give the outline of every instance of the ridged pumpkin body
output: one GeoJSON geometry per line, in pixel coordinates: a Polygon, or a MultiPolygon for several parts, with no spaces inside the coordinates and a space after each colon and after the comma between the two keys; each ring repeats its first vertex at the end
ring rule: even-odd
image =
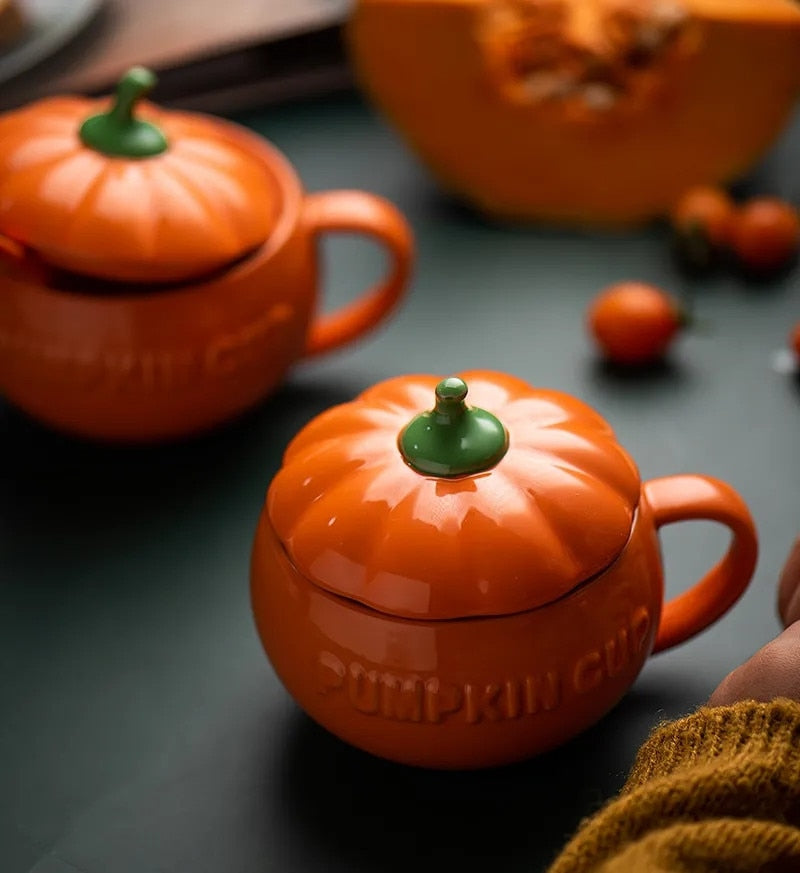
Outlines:
{"type": "Polygon", "coordinates": [[[686,189],[694,185],[726,181],[743,173],[756,161],[784,127],[800,92],[800,5],[790,0],[507,0],[360,0],[349,25],[349,43],[361,84],[446,187],[489,214],[505,218],[610,225],[638,223],[667,212],[686,189]]]}
{"type": "Polygon", "coordinates": [[[579,582],[607,568],[628,540],[639,493],[639,473],[605,421],[581,401],[559,392],[533,389],[522,380],[496,373],[475,371],[466,373],[470,402],[497,415],[510,432],[508,452],[493,468],[453,480],[419,474],[407,464],[397,447],[398,435],[413,416],[429,404],[437,381],[435,376],[397,377],[375,386],[354,401],[323,413],[292,441],[268,494],[268,510],[277,534],[288,547],[299,570],[318,585],[376,609],[409,618],[444,619],[503,614],[534,608],[566,594],[579,582]]]}
{"type": "Polygon", "coordinates": [[[169,147],[161,154],[140,158],[108,156],[85,145],[78,134],[83,120],[108,106],[108,101],[55,96],[0,117],[0,232],[34,251],[47,264],[83,275],[127,282],[169,282],[199,277],[225,266],[266,242],[281,211],[280,191],[257,152],[243,147],[218,120],[195,114],[166,111],[152,105],[141,105],[141,116],[164,131],[169,147]]]}

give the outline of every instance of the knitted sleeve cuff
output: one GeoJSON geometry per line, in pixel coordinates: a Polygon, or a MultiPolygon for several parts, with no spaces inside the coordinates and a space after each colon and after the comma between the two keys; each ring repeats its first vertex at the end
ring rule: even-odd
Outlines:
{"type": "Polygon", "coordinates": [[[780,699],[769,703],[743,702],[729,707],[703,708],[688,717],[657,727],[641,749],[622,794],[585,822],[550,869],[550,873],[639,873],[707,870],[746,871],[772,869],[768,864],[784,864],[773,869],[800,870],[800,703],[780,699]],[[702,862],[703,858],[716,859],[713,865],[702,862]]]}
{"type": "Polygon", "coordinates": [[[723,759],[742,758],[763,760],[787,778],[800,782],[800,703],[786,699],[778,699],[767,703],[746,701],[727,707],[705,707],[686,717],[656,728],[641,748],[623,791],[627,794],[647,782],[711,763],[724,764],[723,759]]]}

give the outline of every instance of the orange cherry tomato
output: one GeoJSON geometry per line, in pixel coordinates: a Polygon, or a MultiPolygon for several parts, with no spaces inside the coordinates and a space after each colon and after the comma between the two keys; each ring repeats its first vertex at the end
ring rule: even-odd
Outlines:
{"type": "Polygon", "coordinates": [[[795,326],[790,336],[790,345],[799,364],[800,362],[800,321],[795,326]]]}
{"type": "Polygon", "coordinates": [[[748,270],[758,273],[773,273],[788,265],[795,256],[800,246],[800,219],[796,209],[789,204],[777,198],[764,197],[751,200],[739,210],[732,227],[732,247],[741,264],[748,270]]]}
{"type": "Polygon", "coordinates": [[[688,190],[675,205],[670,218],[674,230],[682,236],[688,237],[699,231],[711,246],[720,250],[728,245],[736,210],[733,200],[723,189],[706,186],[699,186],[688,190]]]}
{"type": "Polygon", "coordinates": [[[674,338],[684,323],[684,315],[679,305],[671,296],[654,286],[639,282],[623,282],[608,287],[595,298],[590,307],[588,317],[589,329],[597,344],[607,359],[616,363],[631,365],[651,363],[663,357],[674,338]]]}

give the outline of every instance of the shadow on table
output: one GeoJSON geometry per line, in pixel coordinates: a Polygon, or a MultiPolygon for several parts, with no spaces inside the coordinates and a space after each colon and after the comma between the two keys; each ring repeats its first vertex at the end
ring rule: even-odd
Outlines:
{"type": "Polygon", "coordinates": [[[680,360],[668,357],[652,364],[637,366],[625,366],[595,357],[588,367],[588,377],[598,397],[606,399],[616,398],[627,406],[640,406],[645,403],[663,404],[666,399],[682,397],[687,391],[696,391],[699,386],[698,374],[680,360]]]}
{"type": "Polygon", "coordinates": [[[634,366],[627,366],[598,358],[593,364],[592,377],[596,384],[603,387],[614,387],[623,386],[626,390],[638,386],[649,389],[661,385],[675,385],[687,382],[690,377],[688,372],[676,361],[667,358],[647,364],[634,366]]]}
{"type": "Polygon", "coordinates": [[[175,513],[196,501],[210,500],[247,480],[261,495],[278,466],[284,449],[297,430],[327,407],[350,399],[363,385],[330,384],[317,380],[312,384],[289,384],[255,410],[212,432],[179,442],[141,446],[123,446],[85,441],[49,430],[8,405],[0,407],[0,437],[3,447],[0,463],[0,526],[24,529],[35,523],[64,532],[92,530],[95,536],[109,526],[125,524],[150,513],[175,513]]]}
{"type": "Polygon", "coordinates": [[[800,397],[800,368],[795,373],[791,374],[790,378],[790,382],[795,393],[800,397]]]}
{"type": "Polygon", "coordinates": [[[604,720],[560,749],[519,765],[474,772],[438,772],[405,767],[375,758],[345,745],[304,717],[298,717],[279,784],[275,785],[276,804],[282,811],[282,827],[290,830],[289,841],[313,846],[314,853],[328,860],[328,870],[411,871],[457,870],[464,873],[492,870],[544,870],[581,820],[620,788],[631,762],[632,752],[644,739],[660,711],[680,711],[686,704],[686,688],[634,688],[604,720]]]}

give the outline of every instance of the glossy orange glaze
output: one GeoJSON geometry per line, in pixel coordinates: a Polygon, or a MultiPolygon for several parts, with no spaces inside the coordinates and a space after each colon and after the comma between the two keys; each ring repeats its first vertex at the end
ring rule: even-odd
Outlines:
{"type": "Polygon", "coordinates": [[[601,417],[572,397],[535,388],[503,374],[480,371],[460,374],[469,387],[467,402],[495,414],[508,431],[508,451],[490,470],[448,479],[419,474],[402,457],[396,439],[412,416],[429,406],[437,377],[400,377],[378,385],[354,401],[325,412],[304,428],[287,449],[284,466],[273,481],[258,526],[252,558],[251,587],[254,615],[266,652],[291,695],[317,722],[359,748],[401,762],[433,767],[480,767],[517,760],[557,745],[597,720],[622,697],[651,651],[679,644],[718,619],[740,596],[750,581],[757,557],[756,533],[746,505],[728,485],[704,476],[682,475],[640,483],[636,470],[601,417]],[[723,559],[694,587],[665,606],[657,531],[662,525],[697,517],[729,526],[733,542],[723,559]]]}
{"type": "Polygon", "coordinates": [[[357,339],[390,314],[406,289],[413,255],[412,237],[407,224],[391,203],[359,191],[333,191],[307,195],[284,156],[261,139],[230,124],[227,136],[245,145],[266,170],[279,193],[280,211],[268,241],[235,265],[203,281],[163,287],[125,286],[94,282],[78,275],[60,276],[29,251],[7,242],[0,249],[0,391],[30,415],[57,428],[94,438],[141,441],[178,437],[212,427],[256,404],[276,387],[291,364],[303,357],[324,353],[357,339]],[[320,279],[316,244],[321,233],[352,230],[375,238],[388,249],[390,264],[388,276],[354,302],[331,314],[317,314],[320,279]]]}
{"type": "MultiPolygon", "coordinates": [[[[251,593],[257,627],[271,663],[290,694],[313,719],[345,741],[368,752],[402,763],[435,768],[475,768],[515,762],[558,746],[597,721],[617,703],[634,680],[654,647],[671,645],[714,621],[747,587],[756,559],[755,534],[745,506],[726,486],[700,477],[675,477],[681,507],[667,518],[652,504],[670,484],[645,489],[628,542],[617,560],[603,573],[550,604],[507,616],[443,621],[407,620],[374,611],[312,584],[292,564],[264,511],[258,527],[252,559],[251,593]],[[717,520],[733,520],[736,537],[734,549],[686,599],[662,608],[663,582],[656,526],[700,513],[717,520]]],[[[526,582],[535,586],[535,567],[526,582]]]]}
{"type": "Polygon", "coordinates": [[[140,106],[139,116],[158,125],[170,143],[165,153],[145,158],[109,157],[83,144],[78,136],[82,120],[107,107],[109,101],[55,96],[0,116],[0,232],[33,249],[49,264],[75,272],[120,281],[177,281],[204,275],[255,249],[267,239],[281,211],[280,190],[253,144],[254,137],[243,137],[229,124],[202,115],[169,111],[147,104],[140,106]]]}
{"type": "Polygon", "coordinates": [[[269,517],[301,573],[319,585],[390,614],[435,619],[517,612],[552,600],[609,565],[627,541],[639,492],[639,475],[633,462],[618,444],[609,425],[583,402],[560,392],[535,389],[522,380],[485,370],[459,373],[469,387],[467,403],[494,413],[510,434],[508,451],[490,470],[450,480],[420,474],[406,463],[397,446],[398,435],[415,415],[431,406],[438,377],[428,375],[396,377],[369,389],[354,401],[326,411],[302,430],[288,446],[282,467],[268,490],[269,517]],[[535,565],[535,582],[527,577],[535,565]]]}

